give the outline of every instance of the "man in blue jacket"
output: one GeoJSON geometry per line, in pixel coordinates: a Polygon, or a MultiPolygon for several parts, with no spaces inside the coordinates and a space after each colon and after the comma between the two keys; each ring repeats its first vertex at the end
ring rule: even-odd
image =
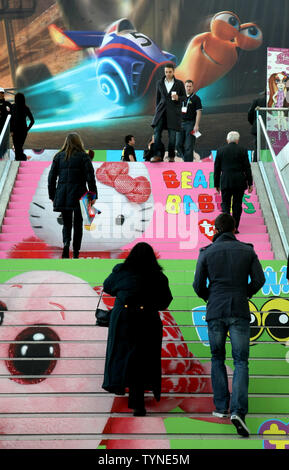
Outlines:
{"type": "Polygon", "coordinates": [[[239,435],[246,437],[250,436],[245,421],[245,417],[248,411],[248,388],[249,376],[248,367],[250,332],[250,315],[248,299],[255,295],[265,283],[265,278],[262,267],[252,245],[240,242],[234,237],[235,227],[235,220],[230,214],[222,213],[215,220],[216,234],[211,245],[201,249],[197,264],[193,287],[198,296],[207,302],[206,320],[208,324],[208,330],[212,359],[211,377],[216,409],[212,415],[221,418],[229,417],[228,410],[230,405],[231,421],[235,426],[239,435]],[[225,346],[228,331],[229,332],[235,369],[233,379],[231,403],[225,362],[226,354],[225,346]]]}

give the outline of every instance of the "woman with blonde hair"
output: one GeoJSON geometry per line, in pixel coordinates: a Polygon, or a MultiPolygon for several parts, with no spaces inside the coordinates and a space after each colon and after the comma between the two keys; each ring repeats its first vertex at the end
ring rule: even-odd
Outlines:
{"type": "Polygon", "coordinates": [[[63,146],[53,159],[48,178],[48,187],[49,197],[53,203],[54,211],[61,212],[63,221],[63,246],[62,258],[69,258],[69,251],[71,239],[72,227],[73,225],[73,258],[78,258],[81,245],[83,230],[83,222],[79,200],[88,190],[92,193],[92,205],[97,198],[97,192],[94,169],[90,158],[85,151],[83,143],[80,137],[77,133],[69,133],[66,138],[63,146]]]}

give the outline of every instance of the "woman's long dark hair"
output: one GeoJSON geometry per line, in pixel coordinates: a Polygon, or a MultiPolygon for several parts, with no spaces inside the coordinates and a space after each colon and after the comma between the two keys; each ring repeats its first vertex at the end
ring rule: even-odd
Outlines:
{"type": "Polygon", "coordinates": [[[162,271],[163,269],[159,264],[155,255],[153,248],[148,243],[142,242],[138,242],[132,249],[123,264],[123,268],[131,270],[138,273],[148,275],[149,273],[153,273],[162,271]]]}
{"type": "Polygon", "coordinates": [[[56,155],[63,152],[66,154],[65,159],[69,159],[74,152],[84,152],[85,154],[85,150],[84,145],[80,136],[76,133],[72,133],[68,134],[62,147],[60,150],[56,155]]]}

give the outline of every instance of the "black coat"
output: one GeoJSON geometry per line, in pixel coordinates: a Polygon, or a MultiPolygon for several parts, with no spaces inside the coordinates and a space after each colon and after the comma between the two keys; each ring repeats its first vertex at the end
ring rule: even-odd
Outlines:
{"type": "Polygon", "coordinates": [[[90,159],[86,153],[82,152],[74,152],[69,159],[65,160],[65,152],[60,152],[54,157],[48,177],[48,187],[49,197],[53,202],[54,211],[59,212],[69,209],[73,209],[76,207],[79,200],[87,191],[86,182],[88,185],[88,190],[95,194],[95,199],[97,199],[97,192],[94,169],[90,159]]]}
{"type": "Polygon", "coordinates": [[[35,121],[33,116],[29,107],[26,106],[22,109],[17,108],[17,107],[14,103],[11,108],[11,112],[10,131],[17,134],[27,134],[27,133],[33,125],[35,121]],[[27,126],[27,116],[29,120],[30,121],[29,126],[27,126]]]}
{"type": "Polygon", "coordinates": [[[265,278],[262,267],[254,250],[252,245],[238,241],[233,234],[228,232],[222,234],[210,245],[201,249],[198,260],[193,285],[193,287],[198,296],[207,301],[206,321],[213,319],[231,317],[241,317],[250,319],[248,299],[255,295],[265,282],[265,278]],[[250,282],[247,280],[250,275],[250,282]],[[206,284],[209,279],[209,285],[206,284]]]}
{"type": "Polygon", "coordinates": [[[124,268],[123,263],[115,266],[109,277],[105,280],[103,286],[104,292],[116,297],[115,303],[111,313],[107,345],[103,387],[107,391],[118,394],[124,394],[125,388],[137,384],[142,386],[144,390],[152,390],[157,401],[160,399],[161,385],[161,358],[162,336],[162,324],[158,311],[167,308],[172,299],[167,277],[161,272],[152,275],[148,278],[124,268]]]}
{"type": "Polygon", "coordinates": [[[217,150],[217,153],[214,165],[214,187],[219,187],[222,189],[233,189],[240,190],[245,189],[253,184],[251,168],[248,157],[248,153],[246,149],[235,143],[230,143],[217,150]]]}
{"type": "Polygon", "coordinates": [[[181,130],[182,116],[182,104],[186,96],[186,93],[184,85],[182,81],[174,78],[174,84],[172,88],[168,94],[164,81],[166,77],[164,77],[157,82],[156,93],[156,109],[154,117],[152,123],[152,127],[155,127],[164,113],[166,113],[167,123],[167,128],[172,129],[179,131],[181,130]],[[172,91],[176,91],[179,97],[178,101],[172,100],[171,95],[172,91]]]}

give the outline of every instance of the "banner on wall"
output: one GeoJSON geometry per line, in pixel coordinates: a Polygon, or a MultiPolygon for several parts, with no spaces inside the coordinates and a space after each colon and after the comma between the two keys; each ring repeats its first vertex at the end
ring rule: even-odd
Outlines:
{"type": "Polygon", "coordinates": [[[276,155],[277,155],[285,148],[289,141],[289,116],[287,111],[278,111],[277,108],[289,108],[289,49],[279,48],[268,48],[267,55],[267,107],[274,108],[274,111],[267,113],[267,129],[269,137],[276,155]]]}
{"type": "Polygon", "coordinates": [[[246,114],[253,99],[264,89],[266,78],[266,47],[283,47],[288,44],[288,30],[283,0],[275,0],[273,9],[264,7],[264,0],[234,0],[234,6],[230,0],[195,0],[193,9],[190,0],[129,0],[111,0],[105,4],[99,0],[51,0],[47,2],[39,1],[33,16],[24,19],[13,17],[13,39],[15,46],[13,53],[4,46],[0,47],[0,52],[7,64],[1,74],[1,86],[23,91],[36,119],[32,132],[51,132],[51,148],[53,148],[53,133],[74,128],[93,128],[85,134],[87,138],[95,138],[95,129],[99,130],[96,141],[98,148],[118,148],[127,130],[132,126],[142,149],[153,131],[150,126],[155,107],[156,81],[164,75],[163,68],[167,63],[176,64],[176,77],[182,80],[192,79],[206,113],[219,115],[213,125],[208,121],[207,132],[200,140],[200,147],[215,149],[222,144],[232,114],[244,113],[238,121],[238,128],[241,132],[243,144],[250,144],[250,134],[246,114]],[[278,23],[278,28],[271,28],[274,23],[278,23]],[[138,116],[137,120],[131,120],[131,116],[138,116]],[[11,77],[10,69],[16,71],[11,77]],[[43,42],[39,42],[40,34],[43,42]]]}

